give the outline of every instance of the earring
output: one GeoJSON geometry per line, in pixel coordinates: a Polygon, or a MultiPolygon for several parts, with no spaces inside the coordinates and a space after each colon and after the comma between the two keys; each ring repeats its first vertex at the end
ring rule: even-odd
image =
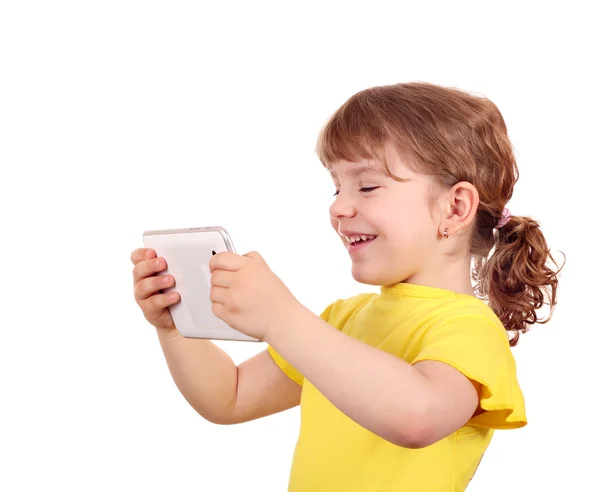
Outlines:
{"type": "Polygon", "coordinates": [[[445,239],[448,239],[449,238],[448,234],[448,230],[447,228],[445,229],[443,234],[445,239]]]}

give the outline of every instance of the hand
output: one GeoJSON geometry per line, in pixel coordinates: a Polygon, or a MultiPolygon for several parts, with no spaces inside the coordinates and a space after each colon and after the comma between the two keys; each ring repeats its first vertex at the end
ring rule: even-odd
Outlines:
{"type": "Polygon", "coordinates": [[[171,292],[167,294],[160,293],[161,289],[165,289],[174,285],[175,281],[172,275],[155,275],[159,272],[165,270],[167,266],[164,258],[157,258],[156,252],[152,249],[139,248],[132,252],[131,260],[134,265],[133,271],[134,285],[134,296],[137,303],[140,307],[147,321],[157,328],[177,331],[167,306],[177,303],[180,297],[177,292],[171,292]]]}
{"type": "Polygon", "coordinates": [[[270,269],[258,252],[251,252],[242,256],[229,252],[222,252],[212,257],[209,265],[211,273],[211,291],[210,298],[213,308],[213,313],[233,328],[249,336],[265,341],[272,331],[281,328],[296,309],[301,305],[284,284],[270,269]]]}

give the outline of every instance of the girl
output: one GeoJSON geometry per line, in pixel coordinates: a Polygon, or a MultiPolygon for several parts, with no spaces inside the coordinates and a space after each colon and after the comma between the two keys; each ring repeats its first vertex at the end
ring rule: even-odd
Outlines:
{"type": "Polygon", "coordinates": [[[369,88],[354,95],[335,112],[318,136],[317,155],[330,172],[337,191],[329,212],[332,225],[352,259],[352,276],[360,283],[380,286],[380,291],[334,301],[318,317],[300,304],[258,254],[219,253],[211,259],[213,312],[237,330],[268,342],[268,349],[236,367],[230,358],[210,341],[185,339],[179,335],[167,309],[180,298],[177,293],[161,294],[159,290],[175,284],[173,276],[156,277],[167,265],[153,250],[138,249],[132,253],[135,297],[147,320],[155,326],[170,370],[180,391],[201,416],[218,424],[233,424],[263,417],[301,404],[301,429],[294,456],[289,485],[289,492],[351,491],[461,491],[466,488],[496,429],[518,428],[526,424],[525,408],[511,349],[532,324],[541,321],[535,311],[548,304],[550,317],[556,302],[557,270],[537,221],[513,215],[505,208],[519,174],[502,115],[492,101],[458,90],[421,82],[369,88]]]}

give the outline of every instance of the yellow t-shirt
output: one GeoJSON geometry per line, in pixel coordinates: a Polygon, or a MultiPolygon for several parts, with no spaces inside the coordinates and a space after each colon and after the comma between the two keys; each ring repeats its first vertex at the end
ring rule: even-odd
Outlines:
{"type": "Polygon", "coordinates": [[[268,349],[275,362],[290,378],[303,386],[301,401],[301,428],[294,455],[288,492],[412,492],[463,491],[472,477],[492,437],[493,429],[517,428],[526,425],[524,400],[517,381],[515,361],[511,352],[507,334],[499,319],[484,302],[474,297],[431,287],[401,283],[388,287],[382,287],[379,294],[370,293],[336,301],[327,307],[321,315],[323,319],[347,335],[392,354],[411,364],[424,360],[437,360],[449,364],[482,385],[479,404],[482,411],[455,433],[425,448],[409,449],[395,445],[360,426],[336,408],[307,380],[272,348],[268,349]]]}

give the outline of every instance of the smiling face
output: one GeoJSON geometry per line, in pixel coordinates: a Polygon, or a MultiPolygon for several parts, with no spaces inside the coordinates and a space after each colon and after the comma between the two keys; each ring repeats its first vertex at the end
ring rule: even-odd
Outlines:
{"type": "Polygon", "coordinates": [[[441,255],[439,227],[440,220],[431,204],[437,187],[431,178],[418,174],[404,164],[395,152],[388,152],[388,165],[391,173],[405,181],[401,182],[388,175],[381,163],[373,159],[354,162],[341,161],[332,165],[331,172],[336,191],[336,198],[330,209],[331,225],[340,236],[350,255],[352,262],[352,274],[355,280],[361,283],[375,285],[391,285],[402,281],[424,283],[434,276],[441,255]]]}

